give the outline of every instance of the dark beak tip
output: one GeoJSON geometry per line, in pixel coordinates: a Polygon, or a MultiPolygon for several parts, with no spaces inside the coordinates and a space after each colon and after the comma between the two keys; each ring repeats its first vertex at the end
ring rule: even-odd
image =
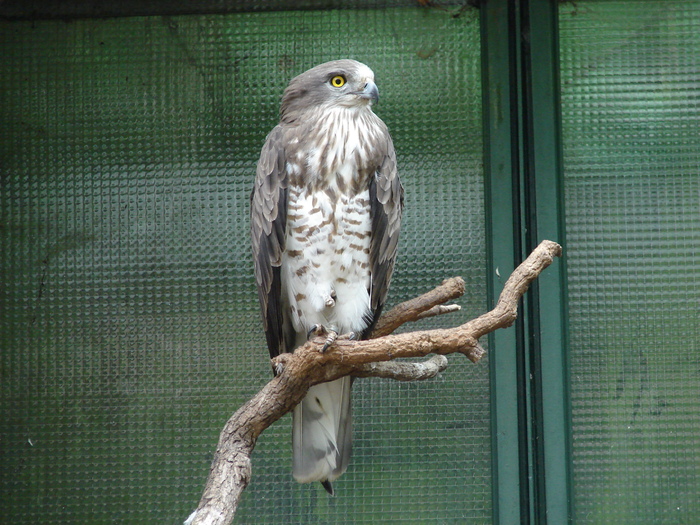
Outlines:
{"type": "Polygon", "coordinates": [[[368,82],[365,86],[362,94],[363,98],[371,99],[376,104],[379,100],[379,92],[376,84],[372,82],[368,82]]]}

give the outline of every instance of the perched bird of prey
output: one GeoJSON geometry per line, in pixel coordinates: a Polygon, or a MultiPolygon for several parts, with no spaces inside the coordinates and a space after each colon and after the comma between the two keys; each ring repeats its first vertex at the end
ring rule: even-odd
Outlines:
{"type": "MultiPolygon", "coordinates": [[[[379,98],[372,70],[361,62],[345,59],[321,64],[292,79],[282,96],[280,122],[269,134],[261,152],[251,199],[251,230],[255,272],[267,342],[271,357],[293,350],[306,342],[309,335],[324,330],[329,334],[325,350],[339,333],[359,338],[367,336],[384,306],[395,261],[403,202],[403,190],[397,172],[395,150],[386,125],[371,110],[379,98]]],[[[351,377],[313,386],[293,414],[293,475],[298,482],[320,481],[329,493],[333,494],[332,482],[346,470],[351,452],[351,377]]]]}

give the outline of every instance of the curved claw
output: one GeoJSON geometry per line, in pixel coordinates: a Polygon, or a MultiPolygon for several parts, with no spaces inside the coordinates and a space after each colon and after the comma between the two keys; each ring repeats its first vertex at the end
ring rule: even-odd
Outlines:
{"type": "Polygon", "coordinates": [[[314,337],[323,335],[327,333],[326,329],[323,325],[315,324],[308,330],[307,335],[307,340],[309,340],[314,337]]]}
{"type": "Polygon", "coordinates": [[[322,346],[321,352],[324,352],[334,343],[338,336],[338,332],[334,330],[330,329],[332,330],[329,330],[328,335],[323,347],[322,346]]]}

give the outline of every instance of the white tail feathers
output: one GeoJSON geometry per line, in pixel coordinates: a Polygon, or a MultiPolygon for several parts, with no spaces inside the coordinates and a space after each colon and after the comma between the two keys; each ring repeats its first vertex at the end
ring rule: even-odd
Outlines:
{"type": "Polygon", "coordinates": [[[351,377],[346,377],[332,382],[316,385],[310,388],[305,398],[295,409],[293,415],[293,475],[298,482],[305,483],[315,481],[333,481],[346,471],[351,452],[351,405],[350,401],[351,377]]]}

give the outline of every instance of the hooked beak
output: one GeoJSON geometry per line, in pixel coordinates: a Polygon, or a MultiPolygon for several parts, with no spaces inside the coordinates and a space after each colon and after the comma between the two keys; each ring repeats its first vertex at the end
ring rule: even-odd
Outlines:
{"type": "Polygon", "coordinates": [[[365,85],[363,91],[354,92],[361,98],[367,99],[376,104],[379,100],[379,92],[377,87],[375,83],[369,80],[365,85]]]}

